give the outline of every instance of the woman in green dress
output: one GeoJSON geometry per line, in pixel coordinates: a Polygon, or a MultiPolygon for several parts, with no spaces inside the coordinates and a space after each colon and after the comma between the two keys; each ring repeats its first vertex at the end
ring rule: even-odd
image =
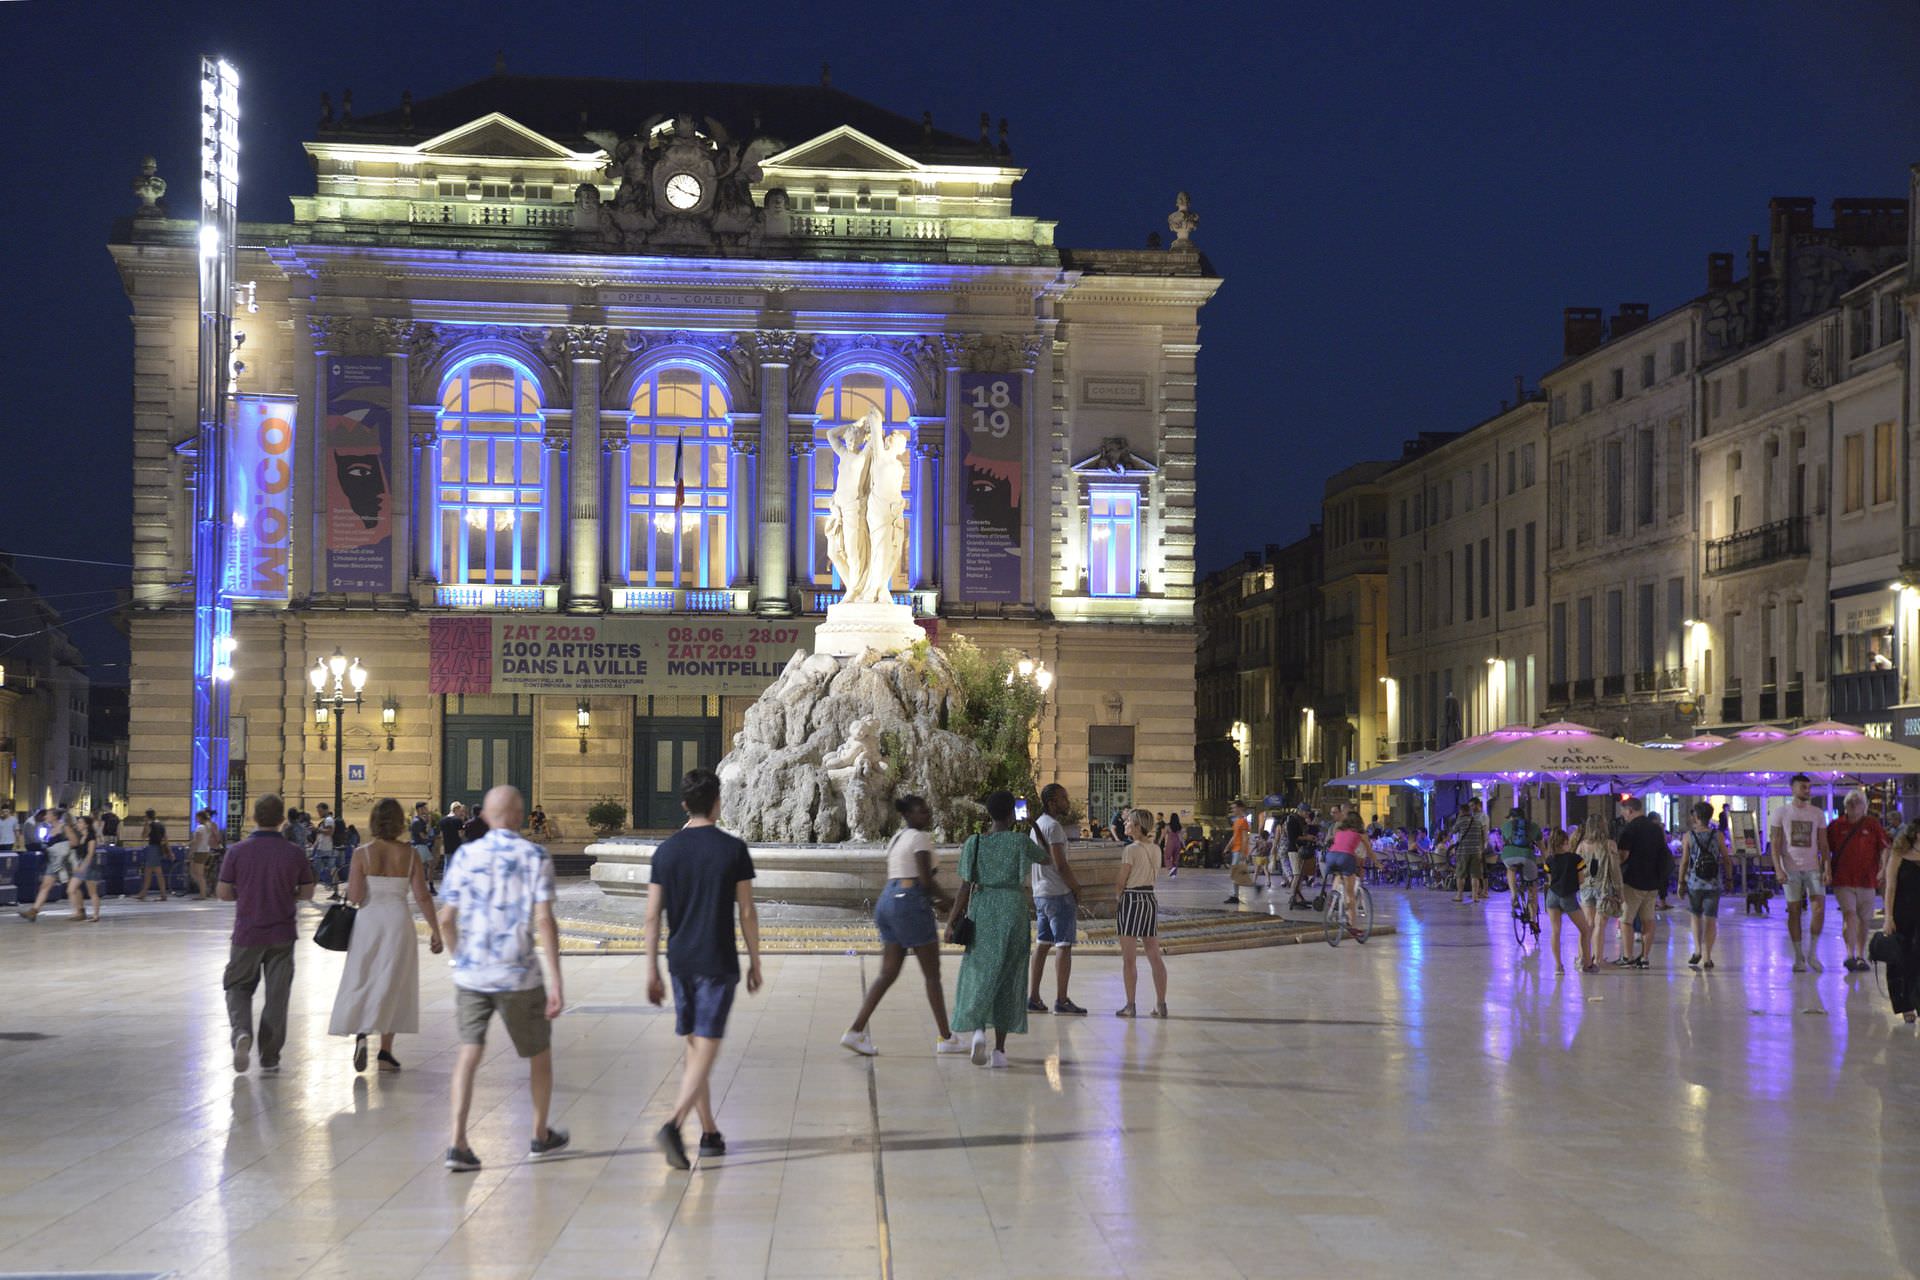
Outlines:
{"type": "Polygon", "coordinates": [[[1015,801],[1010,791],[992,792],[984,801],[991,821],[989,831],[970,837],[962,848],[959,872],[962,882],[947,923],[946,941],[954,941],[954,922],[969,915],[974,923],[974,938],[961,964],[952,1027],[955,1033],[972,1030],[971,1059],[975,1065],[1005,1068],[1007,1035],[1027,1032],[1026,985],[1030,938],[1026,887],[1030,868],[1050,856],[1028,836],[1013,829],[1015,801]],[[995,1042],[989,1059],[985,1028],[992,1026],[995,1042]]]}

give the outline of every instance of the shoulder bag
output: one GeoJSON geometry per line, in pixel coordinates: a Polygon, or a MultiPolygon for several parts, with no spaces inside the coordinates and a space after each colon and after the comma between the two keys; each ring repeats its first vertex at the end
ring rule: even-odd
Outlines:
{"type": "Polygon", "coordinates": [[[324,949],[345,953],[349,948],[357,909],[343,901],[329,906],[313,933],[313,941],[324,949]]]}
{"type": "MultiPolygon", "coordinates": [[[[975,939],[975,923],[971,916],[971,894],[968,914],[960,916],[952,921],[951,928],[954,940],[959,945],[970,951],[975,939]]],[[[970,850],[976,860],[976,874],[978,853],[978,835],[969,837],[963,848],[963,859],[970,850]]],[[[979,886],[977,878],[969,878],[963,881],[978,890],[979,886]]]]}

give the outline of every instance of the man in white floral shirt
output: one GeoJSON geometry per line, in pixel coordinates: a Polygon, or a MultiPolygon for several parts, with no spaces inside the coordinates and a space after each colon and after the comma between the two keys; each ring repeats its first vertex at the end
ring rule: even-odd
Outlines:
{"type": "Polygon", "coordinates": [[[481,1163],[468,1144],[467,1121],[473,1085],[492,1015],[498,1011],[520,1056],[528,1060],[533,1106],[532,1157],[542,1157],[566,1147],[569,1134],[547,1124],[553,1081],[550,1023],[564,1008],[557,927],[552,908],[555,890],[553,864],[545,850],[517,835],[524,817],[524,801],[517,789],[504,785],[487,793],[481,813],[490,830],[480,839],[462,844],[459,859],[447,867],[441,889],[440,921],[453,968],[460,1047],[452,1089],[452,1141],[444,1166],[454,1172],[478,1171],[481,1163]]]}

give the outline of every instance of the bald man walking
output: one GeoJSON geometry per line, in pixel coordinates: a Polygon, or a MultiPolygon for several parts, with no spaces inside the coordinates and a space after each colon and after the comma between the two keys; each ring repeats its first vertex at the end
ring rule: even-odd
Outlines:
{"type": "Polygon", "coordinates": [[[514,787],[503,786],[486,793],[481,814],[489,830],[478,839],[462,845],[459,859],[447,866],[441,888],[440,924],[452,960],[460,1049],[454,1073],[452,1096],[452,1143],[444,1159],[448,1171],[476,1172],[482,1165],[468,1143],[467,1124],[474,1079],[483,1055],[488,1024],[497,1011],[517,1052],[529,1065],[533,1118],[529,1155],[537,1159],[565,1149],[570,1135],[547,1124],[553,1085],[550,1025],[564,1007],[557,926],[552,909],[556,884],[548,852],[517,835],[525,815],[524,799],[514,787]]]}

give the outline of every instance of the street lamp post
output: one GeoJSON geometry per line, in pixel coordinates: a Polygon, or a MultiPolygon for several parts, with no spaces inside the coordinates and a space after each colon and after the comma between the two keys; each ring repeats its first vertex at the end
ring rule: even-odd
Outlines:
{"type": "Polygon", "coordinates": [[[317,711],[323,709],[329,712],[333,730],[333,749],[335,757],[333,814],[337,829],[341,829],[344,794],[343,758],[344,714],[347,707],[360,708],[362,704],[362,691],[370,675],[357,658],[349,658],[337,646],[332,655],[324,660],[317,660],[308,677],[314,689],[313,705],[317,711]]]}

